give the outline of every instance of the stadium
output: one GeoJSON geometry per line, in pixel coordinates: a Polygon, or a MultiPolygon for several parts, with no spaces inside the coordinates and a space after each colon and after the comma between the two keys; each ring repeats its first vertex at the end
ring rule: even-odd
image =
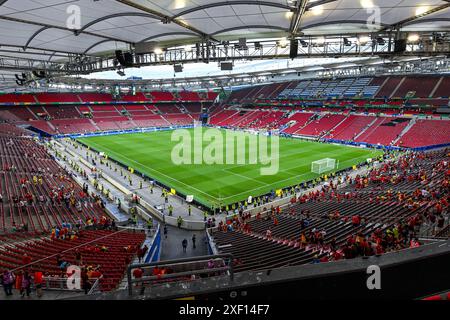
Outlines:
{"type": "MultiPolygon", "coordinates": [[[[0,0],[0,295],[0,301],[57,300],[81,301],[92,300],[148,301],[161,300],[222,301],[279,300],[450,300],[450,215],[450,0],[209,0],[50,0],[0,0]]],[[[251,309],[247,314],[262,315],[260,309],[251,309]]]]}

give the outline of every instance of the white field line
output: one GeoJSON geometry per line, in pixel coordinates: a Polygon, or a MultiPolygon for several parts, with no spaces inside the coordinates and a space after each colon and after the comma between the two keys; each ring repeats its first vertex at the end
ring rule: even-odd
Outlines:
{"type": "MultiPolygon", "coordinates": [[[[252,180],[261,184],[265,184],[263,186],[252,189],[223,198],[218,198],[192,186],[185,183],[163,173],[155,169],[149,167],[141,163],[127,157],[128,156],[121,155],[104,146],[99,147],[104,148],[116,155],[124,158],[161,175],[171,180],[179,183],[189,188],[197,191],[202,194],[207,196],[217,202],[219,202],[244,194],[250,194],[254,191],[259,190],[266,187],[269,187],[282,182],[294,179],[311,174],[310,172],[290,177],[282,180],[278,180],[277,182],[270,184],[265,183],[243,175],[237,174],[228,170],[235,168],[241,167],[247,165],[239,165],[227,168],[221,170],[243,178],[248,180],[252,180]]],[[[281,172],[286,172],[293,169],[300,167],[304,165],[297,166],[281,170],[281,172]]],[[[346,163],[351,161],[354,162],[354,159],[349,159],[344,161],[340,162],[340,164],[346,163]]],[[[286,155],[291,155],[296,154],[295,152],[283,154],[286,155]]],[[[312,150],[308,150],[307,152],[297,153],[299,154],[307,153],[312,150]]],[[[89,142],[97,146],[99,146],[97,143],[89,142]]],[[[344,167],[340,166],[340,170],[344,167]]],[[[371,152],[375,154],[375,151],[371,152]]]]}
{"type": "Polygon", "coordinates": [[[91,142],[90,143],[95,145],[101,149],[105,149],[119,157],[124,158],[138,165],[146,168],[163,176],[164,176],[169,179],[177,182],[187,187],[195,190],[213,199],[218,199],[209,194],[192,186],[185,183],[167,175],[155,169],[151,168],[124,155],[121,155],[115,152],[107,147],[103,146],[99,146],[97,143],[91,142]]]}

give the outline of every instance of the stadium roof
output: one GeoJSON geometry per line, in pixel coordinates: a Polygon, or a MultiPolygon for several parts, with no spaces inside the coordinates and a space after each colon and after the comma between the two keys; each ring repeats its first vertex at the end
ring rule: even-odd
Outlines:
{"type": "Polygon", "coordinates": [[[286,36],[296,32],[307,34],[324,34],[368,31],[368,21],[377,22],[373,15],[376,7],[380,9],[380,17],[378,29],[401,23],[405,28],[422,30],[426,28],[448,30],[450,26],[450,2],[441,0],[311,0],[307,1],[267,0],[238,0],[224,1],[202,0],[32,0],[0,0],[0,36],[1,54],[37,59],[56,59],[64,57],[68,53],[73,53],[95,55],[145,41],[189,41],[193,43],[200,37],[219,39],[243,37],[252,38],[266,37],[270,34],[286,36]],[[80,25],[70,16],[78,10],[74,6],[78,6],[80,15],[80,25]]]}

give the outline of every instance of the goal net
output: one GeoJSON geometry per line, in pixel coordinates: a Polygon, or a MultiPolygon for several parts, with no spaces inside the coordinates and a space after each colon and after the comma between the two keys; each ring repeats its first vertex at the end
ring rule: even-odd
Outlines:
{"type": "Polygon", "coordinates": [[[321,174],[328,171],[334,170],[336,165],[336,159],[326,158],[316,161],[312,162],[311,170],[312,172],[317,174],[321,174]]]}

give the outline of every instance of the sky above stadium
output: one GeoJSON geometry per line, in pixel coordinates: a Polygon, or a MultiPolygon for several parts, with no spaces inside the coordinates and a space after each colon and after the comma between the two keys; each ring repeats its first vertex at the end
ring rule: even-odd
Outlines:
{"type": "MultiPolygon", "coordinates": [[[[138,68],[129,68],[125,70],[126,76],[122,77],[115,71],[110,71],[97,73],[93,73],[84,77],[88,79],[101,79],[124,80],[130,77],[139,77],[145,79],[169,79],[176,78],[199,77],[216,76],[236,74],[251,72],[259,72],[282,69],[319,66],[331,63],[336,63],[336,59],[332,58],[324,58],[320,59],[297,59],[293,60],[287,59],[262,60],[256,61],[235,61],[233,71],[221,71],[217,63],[193,63],[184,65],[184,71],[180,73],[175,73],[172,65],[153,66],[138,68]]],[[[339,63],[346,63],[365,58],[340,58],[339,63]]]]}

